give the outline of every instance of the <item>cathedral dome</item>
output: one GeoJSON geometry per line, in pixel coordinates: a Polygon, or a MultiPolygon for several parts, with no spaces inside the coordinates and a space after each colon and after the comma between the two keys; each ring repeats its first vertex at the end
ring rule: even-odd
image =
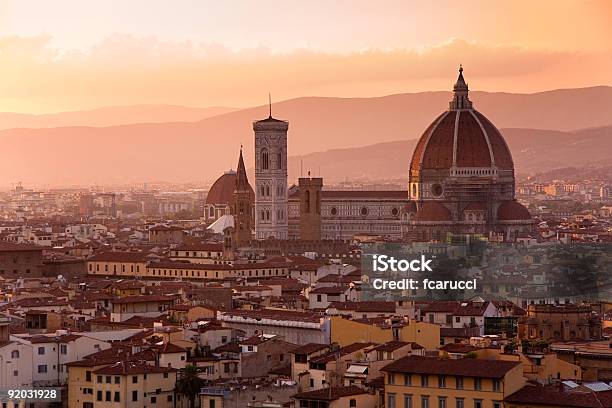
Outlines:
{"type": "Polygon", "coordinates": [[[217,205],[230,204],[233,199],[233,194],[236,182],[236,172],[232,170],[226,172],[214,182],[210,189],[206,198],[206,204],[217,205]]]}
{"type": "Polygon", "coordinates": [[[511,200],[502,202],[498,209],[497,213],[497,217],[499,221],[512,221],[527,220],[531,220],[532,218],[529,212],[526,207],[514,200],[511,200]]]}
{"type": "Polygon", "coordinates": [[[436,201],[429,201],[424,203],[416,213],[415,220],[420,221],[441,222],[445,222],[452,221],[452,217],[450,211],[442,204],[436,201]]]}
{"type": "MultiPolygon", "coordinates": [[[[206,198],[206,204],[211,205],[223,205],[227,204],[230,205],[233,201],[233,194],[237,184],[238,174],[233,170],[229,170],[216,180],[210,188],[206,198]]],[[[249,191],[254,195],[252,188],[249,183],[248,187],[249,191]]]]}
{"type": "Polygon", "coordinates": [[[449,110],[443,113],[434,120],[425,131],[418,142],[413,154],[410,169],[414,171],[425,170],[470,169],[474,173],[464,173],[476,175],[487,175],[492,173],[483,172],[483,168],[494,168],[502,170],[513,170],[513,160],[509,149],[503,137],[497,128],[483,115],[474,109],[471,102],[468,98],[468,88],[465,82],[460,67],[458,80],[454,87],[454,98],[450,103],[449,110]]]}

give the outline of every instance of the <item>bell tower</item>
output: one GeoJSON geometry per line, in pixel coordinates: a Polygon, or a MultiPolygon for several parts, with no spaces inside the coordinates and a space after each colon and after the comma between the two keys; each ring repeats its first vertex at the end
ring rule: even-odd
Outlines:
{"type": "Polygon", "coordinates": [[[253,192],[249,184],[243,158],[241,146],[236,176],[235,187],[233,193],[233,205],[231,211],[234,218],[233,246],[239,246],[248,242],[251,240],[251,234],[253,226],[253,200],[254,202],[253,192]]]}
{"type": "Polygon", "coordinates": [[[288,239],[288,215],[287,178],[287,142],[288,122],[281,120],[272,117],[271,106],[270,102],[270,113],[268,118],[254,122],[253,127],[255,138],[255,232],[257,240],[272,238],[284,240],[288,239]]]}

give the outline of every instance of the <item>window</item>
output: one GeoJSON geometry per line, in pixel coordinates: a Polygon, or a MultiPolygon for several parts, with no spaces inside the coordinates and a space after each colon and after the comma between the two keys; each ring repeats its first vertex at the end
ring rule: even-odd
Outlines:
{"type": "Polygon", "coordinates": [[[389,374],[388,375],[388,382],[390,385],[394,385],[395,383],[395,374],[391,373],[389,374]]]}
{"type": "Polygon", "coordinates": [[[412,395],[406,394],[404,396],[404,408],[412,408],[412,395]]]}
{"type": "Polygon", "coordinates": [[[409,373],[404,375],[404,386],[411,386],[411,373],[410,375],[409,373]]]}
{"type": "Polygon", "coordinates": [[[11,358],[19,358],[19,351],[17,350],[13,350],[11,353],[11,358]]]}
{"type": "Polygon", "coordinates": [[[133,390],[132,393],[132,401],[134,402],[138,401],[138,392],[137,390],[133,390]]]}
{"type": "Polygon", "coordinates": [[[106,391],[105,396],[105,400],[107,401],[111,401],[111,391],[106,391]]]}
{"type": "Polygon", "coordinates": [[[132,379],[132,383],[134,383],[134,384],[138,382],[138,378],[137,376],[133,376],[132,379]]]}
{"type": "Polygon", "coordinates": [[[60,353],[64,355],[68,354],[67,353],[67,345],[65,344],[60,344],[60,353]]]}
{"type": "Polygon", "coordinates": [[[493,401],[493,408],[501,408],[502,406],[501,402],[499,401],[493,401]]]}
{"type": "Polygon", "coordinates": [[[99,390],[97,392],[97,401],[102,401],[102,392],[103,391],[99,390]]]}
{"type": "Polygon", "coordinates": [[[396,408],[396,395],[393,393],[388,393],[387,398],[387,403],[388,403],[386,408],[396,408]]]}
{"type": "Polygon", "coordinates": [[[459,389],[463,389],[464,385],[463,384],[463,377],[456,376],[456,388],[459,389]]]}
{"type": "Polygon", "coordinates": [[[352,407],[357,407],[357,404],[356,399],[350,399],[349,402],[349,407],[354,408],[352,407]]]}
{"type": "Polygon", "coordinates": [[[168,395],[167,398],[167,402],[171,402],[173,401],[173,397],[172,395],[168,395]]]}
{"type": "Polygon", "coordinates": [[[482,400],[480,399],[474,399],[474,408],[483,408],[482,400]]]}
{"type": "Polygon", "coordinates": [[[496,392],[500,391],[501,387],[501,384],[499,380],[493,380],[493,391],[497,391],[496,392]]]}
{"type": "Polygon", "coordinates": [[[86,371],[86,380],[87,382],[91,382],[92,380],[92,372],[90,371],[86,371]]]}
{"type": "Polygon", "coordinates": [[[464,408],[464,399],[462,398],[456,398],[456,408],[464,408]]]}
{"type": "Polygon", "coordinates": [[[107,384],[111,384],[112,382],[112,378],[111,376],[107,376],[105,377],[105,381],[107,384]]]}
{"type": "Polygon", "coordinates": [[[38,373],[47,373],[47,365],[38,365],[38,373]]]}
{"type": "Polygon", "coordinates": [[[120,384],[120,376],[115,376],[114,379],[114,383],[116,384],[120,384]]]}
{"type": "Polygon", "coordinates": [[[263,148],[261,152],[262,168],[264,170],[268,170],[269,168],[269,157],[268,150],[265,148],[263,148]]]}
{"type": "Polygon", "coordinates": [[[446,408],[446,397],[439,397],[438,400],[438,408],[446,408]]]}
{"type": "Polygon", "coordinates": [[[458,323],[460,323],[460,317],[458,316],[455,317],[455,322],[458,323]]]}
{"type": "Polygon", "coordinates": [[[114,402],[120,402],[120,392],[114,392],[114,402]]]}
{"type": "Polygon", "coordinates": [[[474,381],[474,389],[477,390],[481,390],[482,388],[481,378],[475,378],[474,381]]]}
{"type": "Polygon", "coordinates": [[[103,376],[99,375],[97,377],[97,383],[102,383],[102,377],[103,376]]]}
{"type": "Polygon", "coordinates": [[[428,387],[428,376],[426,375],[421,375],[421,386],[424,387],[428,387]]]}
{"type": "Polygon", "coordinates": [[[441,388],[445,388],[446,386],[445,376],[441,375],[439,376],[438,377],[438,387],[441,388]]]}
{"type": "Polygon", "coordinates": [[[156,404],[156,397],[152,396],[154,397],[151,397],[151,402],[152,404],[156,404]]]}
{"type": "Polygon", "coordinates": [[[44,355],[45,353],[45,347],[38,347],[38,355],[44,355]]]}
{"type": "Polygon", "coordinates": [[[422,396],[421,399],[421,408],[429,408],[429,396],[422,396]]]}

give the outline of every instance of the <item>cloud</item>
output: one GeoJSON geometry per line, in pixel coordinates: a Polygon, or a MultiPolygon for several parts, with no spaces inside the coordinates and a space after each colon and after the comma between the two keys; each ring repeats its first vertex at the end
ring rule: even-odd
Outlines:
{"type": "Polygon", "coordinates": [[[204,106],[216,105],[245,106],[262,103],[268,90],[281,99],[308,95],[361,96],[412,91],[447,89],[451,86],[458,64],[463,63],[473,83],[478,78],[479,89],[518,91],[612,83],[610,56],[605,56],[524,48],[505,45],[491,45],[455,39],[425,49],[373,49],[343,54],[326,53],[310,49],[299,49],[285,53],[275,53],[264,47],[233,51],[217,43],[207,43],[162,41],[155,37],[137,37],[132,35],[116,34],[95,45],[88,52],[54,49],[51,36],[0,38],[0,110],[49,112],[112,105],[147,103],[165,103],[204,106]]]}

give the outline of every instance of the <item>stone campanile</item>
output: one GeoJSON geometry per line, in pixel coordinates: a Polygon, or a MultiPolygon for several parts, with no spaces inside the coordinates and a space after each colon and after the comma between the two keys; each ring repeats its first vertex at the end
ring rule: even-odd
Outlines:
{"type": "Polygon", "coordinates": [[[300,208],[300,239],[304,240],[321,241],[321,194],[323,186],[323,178],[310,178],[310,171],[307,178],[299,178],[300,208]]]}
{"type": "Polygon", "coordinates": [[[260,240],[272,237],[276,239],[288,239],[288,225],[287,168],[287,140],[288,122],[272,118],[271,110],[268,118],[254,122],[253,127],[255,138],[255,237],[260,240]]]}

